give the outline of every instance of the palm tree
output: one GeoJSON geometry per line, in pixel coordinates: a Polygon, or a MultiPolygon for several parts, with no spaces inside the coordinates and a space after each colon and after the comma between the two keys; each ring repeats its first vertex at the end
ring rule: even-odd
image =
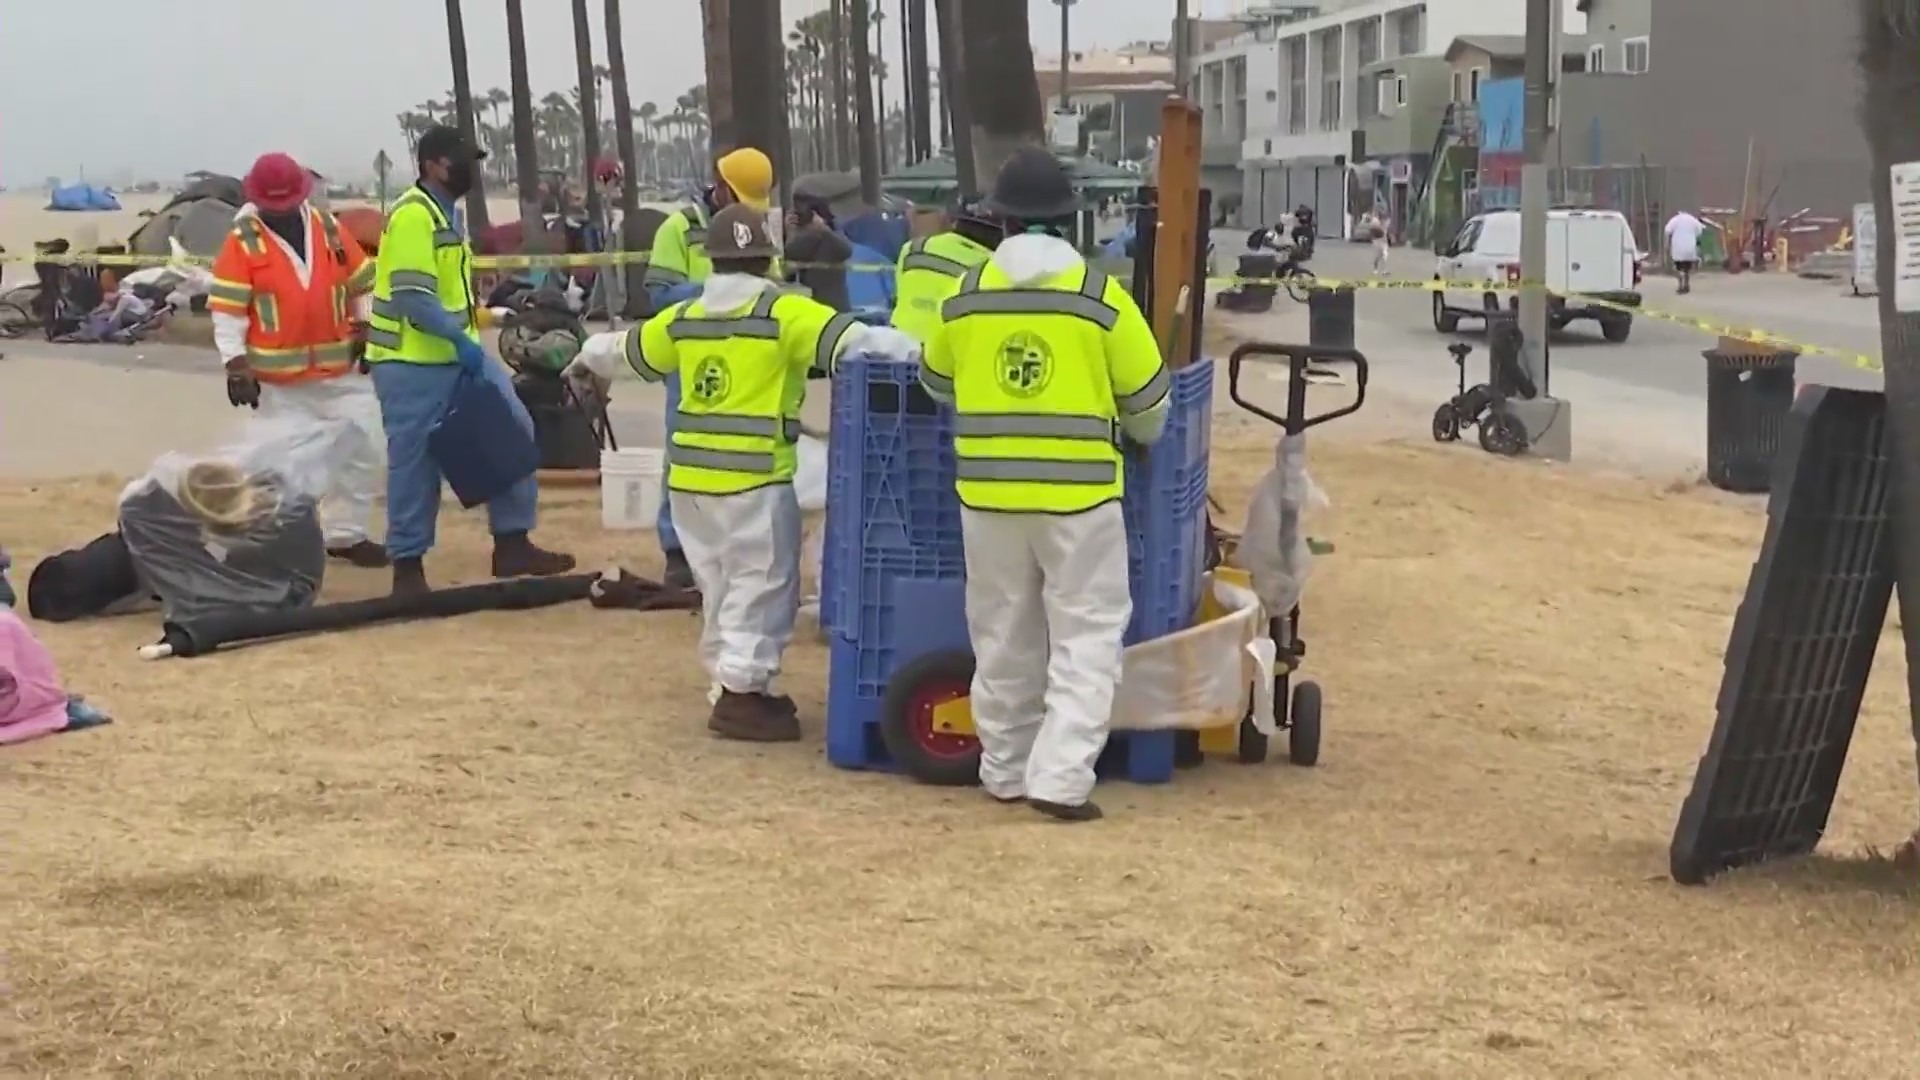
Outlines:
{"type": "Polygon", "coordinates": [[[591,221],[598,223],[603,220],[599,189],[592,174],[599,157],[600,128],[597,119],[599,88],[597,70],[593,60],[593,50],[587,0],[573,0],[572,5],[578,84],[577,90],[581,143],[581,167],[585,176],[587,210],[591,221]]]}
{"type": "MultiPolygon", "coordinates": [[[[473,98],[470,84],[461,0],[446,0],[445,6],[451,63],[454,83],[452,112],[458,129],[467,140],[477,145],[473,98]]],[[[468,224],[474,235],[489,228],[483,171],[475,167],[467,199],[468,224]]]]}
{"type": "Polygon", "coordinates": [[[660,109],[656,103],[650,101],[641,105],[635,114],[639,122],[646,127],[648,135],[648,148],[651,161],[650,173],[657,181],[660,173],[658,138],[656,122],[660,109]]]}
{"type": "MultiPolygon", "coordinates": [[[[1916,744],[1920,744],[1920,635],[1912,631],[1920,621],[1920,394],[1920,316],[1900,309],[1895,303],[1896,256],[1901,242],[1891,225],[1896,219],[1891,190],[1891,167],[1920,159],[1920,118],[1911,110],[1916,85],[1920,87],[1920,0],[1859,0],[1861,59],[1864,89],[1861,116],[1872,159],[1871,192],[1879,228],[1877,258],[1879,309],[1891,462],[1895,488],[1894,562],[1905,651],[1910,718],[1916,744]]],[[[1901,862],[1920,860],[1920,829],[1900,849],[1901,862]]]]}
{"type": "Polygon", "coordinates": [[[1037,79],[1033,64],[1027,0],[969,0],[953,5],[964,13],[960,19],[964,77],[963,92],[967,95],[974,132],[973,156],[978,177],[991,178],[1010,154],[1023,144],[1044,143],[1045,137],[1037,79]]]}
{"type": "Polygon", "coordinates": [[[624,178],[620,199],[623,213],[632,214],[638,211],[638,165],[633,129],[633,116],[625,65],[622,35],[620,0],[605,0],[604,18],[608,44],[608,74],[612,87],[614,132],[616,147],[624,178]]]}
{"type": "Polygon", "coordinates": [[[493,176],[504,183],[510,179],[512,171],[510,164],[513,155],[508,125],[502,122],[499,108],[512,100],[509,92],[505,88],[495,87],[488,90],[477,102],[488,108],[489,118],[486,132],[493,176]]]}
{"type": "Polygon", "coordinates": [[[862,197],[866,205],[877,205],[879,198],[880,164],[876,128],[873,68],[871,52],[871,14],[867,0],[852,0],[851,37],[858,158],[862,197]]]}
{"type": "Polygon", "coordinates": [[[538,201],[538,167],[536,123],[533,107],[521,0],[505,0],[509,47],[513,134],[520,214],[524,243],[528,251],[538,250],[543,231],[538,201]]]}

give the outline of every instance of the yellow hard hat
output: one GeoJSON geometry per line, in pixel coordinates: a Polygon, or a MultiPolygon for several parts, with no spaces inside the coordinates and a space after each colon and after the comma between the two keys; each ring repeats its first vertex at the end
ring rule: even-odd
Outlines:
{"type": "Polygon", "coordinates": [[[773,166],[767,155],[758,149],[744,147],[732,151],[721,157],[716,164],[717,176],[732,192],[739,201],[756,210],[764,212],[769,208],[773,179],[773,166]]]}

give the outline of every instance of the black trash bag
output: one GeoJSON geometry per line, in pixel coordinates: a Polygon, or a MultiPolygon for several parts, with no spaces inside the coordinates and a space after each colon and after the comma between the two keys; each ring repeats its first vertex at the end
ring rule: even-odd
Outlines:
{"type": "Polygon", "coordinates": [[[280,611],[311,606],[320,592],[327,558],[316,498],[296,490],[284,474],[271,470],[248,470],[224,461],[191,462],[172,455],[124,493],[119,506],[119,531],[144,586],[160,599],[166,622],[185,622],[220,613],[280,611]]]}

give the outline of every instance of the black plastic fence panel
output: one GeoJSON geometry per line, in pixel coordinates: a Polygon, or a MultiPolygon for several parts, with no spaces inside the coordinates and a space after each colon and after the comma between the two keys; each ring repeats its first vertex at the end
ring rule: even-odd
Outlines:
{"type": "Polygon", "coordinates": [[[1714,730],[1678,819],[1670,850],[1670,874],[1682,884],[1697,884],[1726,869],[1813,851],[1826,827],[1894,587],[1889,499],[1890,471],[1884,437],[1885,398],[1881,393],[1809,386],[1791,409],[1769,503],[1765,537],[1730,635],[1714,730]]]}

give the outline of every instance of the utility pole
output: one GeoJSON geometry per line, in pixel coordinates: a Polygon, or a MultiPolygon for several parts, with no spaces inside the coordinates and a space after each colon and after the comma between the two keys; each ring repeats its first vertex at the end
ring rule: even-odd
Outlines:
{"type": "Polygon", "coordinates": [[[863,202],[870,207],[879,205],[880,185],[879,147],[875,131],[873,66],[870,49],[872,39],[869,0],[849,0],[852,4],[851,37],[855,83],[855,108],[859,177],[863,202]]]}
{"type": "Polygon", "coordinates": [[[1513,399],[1508,404],[1527,429],[1530,449],[1538,456],[1565,461],[1571,456],[1571,407],[1547,395],[1548,297],[1546,287],[1547,224],[1549,196],[1548,150],[1552,132],[1554,94],[1560,65],[1559,12],[1561,0],[1527,0],[1524,81],[1524,161],[1522,173],[1521,285],[1519,327],[1524,339],[1522,363],[1541,396],[1531,400],[1513,399]]]}
{"type": "Polygon", "coordinates": [[[1173,40],[1175,81],[1175,95],[1184,98],[1188,96],[1189,56],[1191,49],[1189,41],[1190,28],[1189,7],[1188,0],[1177,0],[1173,40]]]}
{"type": "Polygon", "coordinates": [[[1076,0],[1053,0],[1061,10],[1060,25],[1059,92],[1059,109],[1063,114],[1070,111],[1071,94],[1069,89],[1071,52],[1070,51],[1070,11],[1076,0]]]}

